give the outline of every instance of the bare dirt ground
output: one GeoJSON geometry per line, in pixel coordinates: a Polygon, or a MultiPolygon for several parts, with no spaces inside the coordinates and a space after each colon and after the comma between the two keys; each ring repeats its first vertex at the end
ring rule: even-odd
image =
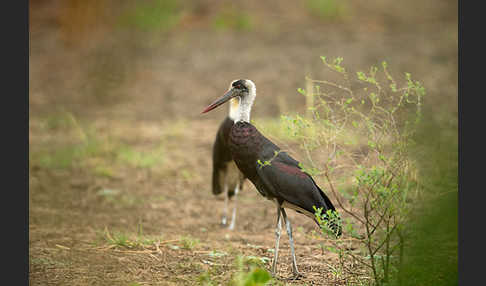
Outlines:
{"type": "MultiPolygon", "coordinates": [[[[328,21],[307,15],[303,5],[277,1],[235,1],[235,5],[253,16],[253,27],[249,30],[217,30],[208,23],[221,5],[213,1],[195,1],[201,6],[168,33],[128,33],[94,28],[73,45],[63,35],[62,1],[31,1],[31,31],[29,121],[29,278],[31,285],[200,285],[208,277],[217,285],[227,285],[238,268],[235,259],[240,256],[270,269],[275,238],[274,231],[276,212],[274,205],[260,196],[248,181],[239,196],[236,229],[231,231],[221,227],[220,222],[224,201],[222,197],[214,197],[210,189],[212,144],[217,128],[227,111],[226,106],[202,117],[200,110],[225,91],[232,79],[250,78],[257,84],[257,96],[252,118],[271,119],[290,111],[302,112],[305,105],[295,89],[304,86],[304,75],[320,78],[325,74],[319,56],[344,57],[344,62],[357,71],[386,60],[395,76],[408,71],[427,88],[427,104],[450,110],[451,117],[445,120],[457,120],[457,1],[409,1],[406,5],[379,1],[353,4],[349,19],[328,21]]],[[[301,215],[289,210],[294,229],[298,265],[305,276],[301,280],[280,282],[293,285],[349,285],[351,275],[339,275],[332,271],[338,260],[335,254],[321,250],[316,224],[301,215]]],[[[291,273],[288,239],[284,233],[280,245],[279,276],[289,277],[291,273]]],[[[359,266],[349,265],[358,274],[363,271],[359,266]]],[[[280,144],[286,144],[270,134],[266,134],[280,144]]],[[[296,146],[294,156],[303,159],[296,146]]],[[[324,186],[325,182],[317,177],[318,184],[324,186]]]]}

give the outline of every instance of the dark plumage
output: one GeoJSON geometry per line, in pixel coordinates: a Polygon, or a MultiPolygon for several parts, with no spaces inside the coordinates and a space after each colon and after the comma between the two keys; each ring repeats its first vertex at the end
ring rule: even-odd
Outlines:
{"type": "MultiPolygon", "coordinates": [[[[335,211],[335,207],[309,174],[305,173],[299,166],[299,162],[294,159],[259,132],[249,121],[250,113],[253,101],[256,96],[256,89],[254,83],[249,80],[237,80],[232,82],[228,91],[221,97],[208,106],[203,112],[207,112],[234,98],[238,98],[239,102],[237,115],[229,133],[228,145],[230,153],[238,168],[254,185],[261,195],[276,203],[277,209],[276,242],[274,258],[271,273],[276,274],[276,264],[278,259],[279,241],[281,233],[281,215],[285,222],[289,239],[292,257],[292,268],[295,276],[299,276],[295,256],[291,225],[286,213],[285,209],[290,208],[311,218],[317,223],[314,213],[314,207],[323,208],[323,212],[330,210],[335,211]]],[[[341,235],[341,224],[330,223],[336,234],[341,235]]]]}
{"type": "Polygon", "coordinates": [[[285,203],[290,208],[307,215],[314,219],[314,211],[313,206],[318,208],[322,207],[324,211],[329,210],[335,210],[335,208],[329,199],[317,185],[311,176],[301,170],[298,162],[260,133],[252,124],[245,122],[236,122],[232,128],[229,137],[229,147],[232,153],[237,166],[248,178],[255,186],[261,195],[271,200],[276,200],[281,206],[285,203]]]}
{"type": "MultiPolygon", "coordinates": [[[[226,117],[221,124],[217,132],[213,147],[213,162],[212,185],[212,191],[214,195],[218,195],[224,191],[224,185],[226,176],[231,164],[234,162],[229,149],[227,141],[228,141],[230,130],[234,123],[230,117],[226,117]]],[[[234,179],[227,181],[228,185],[228,196],[231,197],[234,195],[234,190],[237,184],[240,183],[240,192],[242,187],[245,177],[238,169],[238,180],[234,179]]]]}
{"type": "Polygon", "coordinates": [[[234,122],[228,115],[222,122],[217,132],[213,147],[213,161],[212,184],[212,191],[215,196],[224,192],[225,192],[225,203],[222,220],[222,224],[226,226],[228,207],[228,201],[234,196],[235,196],[231,222],[228,228],[232,230],[235,225],[237,203],[236,202],[236,196],[238,192],[242,190],[245,177],[237,167],[232,158],[228,145],[229,134],[234,122]]]}

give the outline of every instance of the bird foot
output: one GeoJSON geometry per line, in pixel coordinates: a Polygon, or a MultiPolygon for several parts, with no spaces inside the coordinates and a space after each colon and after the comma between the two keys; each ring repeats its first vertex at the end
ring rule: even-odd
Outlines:
{"type": "Polygon", "coordinates": [[[277,273],[272,272],[270,272],[271,276],[276,279],[280,280],[282,278],[280,277],[276,274],[277,273]]]}
{"type": "Polygon", "coordinates": [[[305,276],[301,273],[297,271],[294,271],[292,276],[286,278],[278,276],[276,273],[272,272],[270,273],[272,277],[279,280],[288,281],[299,280],[305,276]]]}
{"type": "Polygon", "coordinates": [[[289,277],[285,278],[283,278],[275,277],[275,278],[286,281],[292,281],[299,280],[304,277],[304,275],[298,272],[297,273],[293,273],[293,275],[289,277]]]}
{"type": "Polygon", "coordinates": [[[297,271],[294,271],[293,273],[293,277],[289,278],[291,280],[299,280],[305,276],[301,273],[297,271]]]}

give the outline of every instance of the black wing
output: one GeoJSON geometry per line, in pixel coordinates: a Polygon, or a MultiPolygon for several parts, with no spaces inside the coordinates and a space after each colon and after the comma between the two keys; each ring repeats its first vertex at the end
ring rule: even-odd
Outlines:
{"type": "Polygon", "coordinates": [[[274,149],[277,146],[273,144],[267,146],[265,156],[270,164],[262,165],[257,162],[257,172],[267,191],[281,201],[281,203],[285,201],[290,204],[296,206],[313,214],[314,212],[313,206],[318,208],[323,207],[325,212],[327,209],[336,210],[330,200],[317,185],[311,176],[304,172],[299,166],[299,162],[292,158],[285,152],[274,149]],[[268,160],[268,150],[279,152],[275,155],[268,160]]]}
{"type": "MultiPolygon", "coordinates": [[[[303,171],[299,166],[299,162],[294,159],[284,152],[280,152],[266,165],[257,164],[257,172],[260,186],[279,200],[279,202],[282,206],[291,208],[312,218],[320,228],[318,221],[314,217],[315,212],[314,207],[319,208],[323,208],[323,213],[329,210],[335,211],[335,208],[328,197],[324,193],[315,182],[311,176],[303,171]]],[[[342,234],[341,224],[331,221],[330,224],[331,229],[339,236],[342,234]]],[[[267,147],[267,151],[273,149],[267,147]]]]}
{"type": "Polygon", "coordinates": [[[212,185],[212,192],[216,195],[222,193],[223,189],[221,176],[225,173],[226,169],[226,164],[233,160],[229,149],[227,145],[227,138],[233,122],[229,117],[227,117],[221,124],[216,135],[215,141],[213,145],[213,162],[212,185]]]}

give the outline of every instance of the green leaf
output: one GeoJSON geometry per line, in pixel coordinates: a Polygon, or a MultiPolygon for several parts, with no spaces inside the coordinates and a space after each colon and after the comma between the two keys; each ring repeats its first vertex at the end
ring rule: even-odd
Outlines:
{"type": "Polygon", "coordinates": [[[359,71],[358,73],[357,71],[357,75],[359,80],[366,81],[366,77],[364,73],[364,72],[359,71]]]}
{"type": "Polygon", "coordinates": [[[258,158],[257,162],[260,166],[261,169],[264,165],[264,163],[259,159],[258,158]]]}
{"type": "Polygon", "coordinates": [[[300,88],[297,89],[297,90],[300,94],[305,95],[306,95],[306,91],[304,89],[300,88]]]}
{"type": "Polygon", "coordinates": [[[368,146],[372,148],[375,148],[376,147],[376,143],[372,141],[368,141],[368,146]]]}
{"type": "Polygon", "coordinates": [[[411,74],[407,72],[405,72],[405,75],[407,80],[411,80],[411,74]]]}
{"type": "Polygon", "coordinates": [[[256,286],[263,285],[268,282],[271,278],[271,276],[268,271],[265,270],[261,268],[256,268],[251,272],[250,272],[244,284],[246,286],[256,286]]]}

